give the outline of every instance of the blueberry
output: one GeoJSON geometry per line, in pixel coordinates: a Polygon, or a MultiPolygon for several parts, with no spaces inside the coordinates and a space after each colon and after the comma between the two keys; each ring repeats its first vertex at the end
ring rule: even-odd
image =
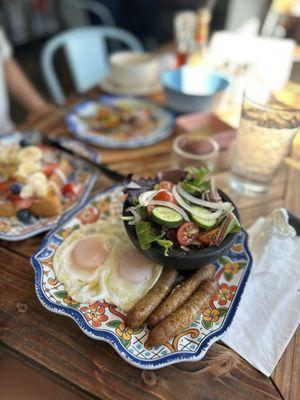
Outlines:
{"type": "Polygon", "coordinates": [[[10,192],[14,195],[18,195],[20,192],[22,188],[22,184],[18,183],[14,183],[9,186],[10,192]]]}
{"type": "Polygon", "coordinates": [[[19,143],[20,146],[22,147],[26,147],[32,145],[32,142],[27,138],[23,138],[25,139],[21,139],[19,143]]]}
{"type": "Polygon", "coordinates": [[[19,220],[23,223],[25,224],[29,224],[31,221],[32,216],[31,212],[27,209],[21,209],[17,211],[16,215],[19,220]]]}

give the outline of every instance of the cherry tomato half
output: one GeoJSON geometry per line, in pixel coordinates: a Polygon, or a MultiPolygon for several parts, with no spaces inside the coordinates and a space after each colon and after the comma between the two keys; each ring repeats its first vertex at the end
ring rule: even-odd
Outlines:
{"type": "Polygon", "coordinates": [[[191,222],[186,222],[179,227],[177,231],[177,239],[180,245],[184,246],[188,246],[189,245],[197,239],[199,232],[199,228],[195,223],[191,222]]]}
{"type": "Polygon", "coordinates": [[[163,181],[158,184],[158,189],[164,189],[170,192],[171,192],[172,189],[174,185],[172,182],[168,181],[163,181]]]}
{"type": "Polygon", "coordinates": [[[211,230],[204,232],[200,232],[198,236],[198,241],[204,245],[207,246],[211,245],[214,240],[216,239],[219,229],[220,228],[215,228],[211,230]]]}
{"type": "Polygon", "coordinates": [[[172,194],[166,191],[162,191],[162,192],[157,193],[153,199],[153,200],[157,200],[161,201],[170,202],[172,203],[174,200],[172,194]]]}

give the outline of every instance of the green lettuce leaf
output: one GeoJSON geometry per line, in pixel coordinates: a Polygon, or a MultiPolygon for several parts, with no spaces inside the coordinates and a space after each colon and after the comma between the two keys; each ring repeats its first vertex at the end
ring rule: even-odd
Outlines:
{"type": "Polygon", "coordinates": [[[151,222],[147,221],[143,221],[141,220],[135,224],[136,233],[140,244],[141,248],[145,250],[149,248],[153,242],[154,242],[158,239],[160,239],[164,236],[164,232],[158,235],[154,233],[153,234],[151,222]]]}
{"type": "Polygon", "coordinates": [[[173,246],[173,242],[169,240],[163,239],[164,233],[162,233],[158,235],[153,232],[151,223],[148,221],[142,221],[142,220],[135,224],[135,227],[137,235],[141,248],[145,250],[150,248],[151,244],[155,242],[159,245],[165,249],[164,255],[167,256],[168,254],[169,249],[173,246]]]}
{"type": "Polygon", "coordinates": [[[156,242],[157,243],[165,249],[164,254],[166,256],[168,256],[169,249],[173,246],[173,242],[169,240],[163,239],[157,239],[156,242]]]}

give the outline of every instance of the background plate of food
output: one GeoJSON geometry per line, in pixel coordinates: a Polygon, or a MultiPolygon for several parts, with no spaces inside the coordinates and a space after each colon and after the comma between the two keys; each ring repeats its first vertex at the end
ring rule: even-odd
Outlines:
{"type": "Polygon", "coordinates": [[[110,148],[136,148],[150,145],[166,138],[171,135],[173,126],[174,119],[171,113],[148,101],[127,97],[102,96],[97,101],[88,100],[75,105],[71,111],[66,117],[66,123],[70,132],[80,139],[95,145],[110,148]]]}
{"type": "Polygon", "coordinates": [[[157,265],[142,256],[128,238],[121,217],[124,199],[123,186],[117,185],[95,195],[79,209],[71,213],[52,231],[45,237],[40,247],[30,259],[35,271],[35,286],[39,300],[50,311],[68,316],[74,320],[85,334],[94,339],[105,341],[111,344],[121,357],[135,366],[144,369],[156,369],[178,362],[200,360],[213,343],[218,340],[230,325],[234,316],[244,289],[251,268],[252,262],[247,243],[247,235],[243,230],[237,235],[237,239],[229,251],[216,262],[186,276],[171,294],[177,291],[179,287],[190,288],[195,280],[202,281],[206,277],[214,280],[205,281],[197,292],[197,297],[209,296],[209,302],[204,304],[200,314],[188,327],[161,345],[149,344],[149,328],[144,324],[138,327],[130,327],[128,319],[134,307],[160,285],[166,281],[174,283],[183,278],[179,271],[157,265]],[[215,286],[215,291],[211,291],[211,286],[215,286]]]}
{"type": "Polygon", "coordinates": [[[82,159],[76,159],[60,150],[42,144],[40,136],[36,133],[17,133],[0,138],[0,239],[13,241],[25,239],[54,228],[62,216],[84,202],[89,194],[95,182],[97,175],[96,169],[82,159]]]}

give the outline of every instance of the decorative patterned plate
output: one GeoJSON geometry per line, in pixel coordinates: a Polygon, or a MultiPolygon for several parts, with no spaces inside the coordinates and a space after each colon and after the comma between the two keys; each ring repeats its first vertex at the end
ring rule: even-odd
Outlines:
{"type": "Polygon", "coordinates": [[[71,299],[66,292],[63,284],[57,281],[52,265],[54,253],[70,233],[81,226],[112,215],[121,215],[123,198],[122,187],[118,185],[99,193],[90,199],[81,209],[71,214],[54,230],[47,235],[39,248],[30,259],[35,271],[35,285],[37,294],[42,304],[51,311],[69,316],[74,319],[83,332],[92,338],[105,341],[111,344],[119,354],[127,361],[137,367],[145,369],[154,369],[183,361],[193,361],[201,359],[212,344],[219,339],[230,325],[234,316],[244,289],[252,264],[252,259],[247,246],[247,235],[243,230],[239,235],[237,241],[227,255],[223,257],[215,264],[217,268],[216,277],[220,284],[219,289],[208,307],[198,319],[194,321],[186,331],[170,340],[166,345],[152,348],[146,347],[145,343],[148,333],[147,327],[134,331],[125,327],[124,320],[124,312],[101,299],[93,304],[80,304],[71,299]]]}
{"type": "MultiPolygon", "coordinates": [[[[98,101],[88,100],[75,105],[71,111],[66,117],[66,123],[71,133],[79,139],[98,146],[109,148],[136,148],[150,145],[165,139],[171,135],[174,121],[173,115],[169,112],[148,101],[137,99],[130,97],[101,96],[98,101]],[[93,118],[97,121],[97,113],[105,107],[117,107],[123,105],[134,110],[148,111],[153,118],[150,129],[143,128],[143,131],[134,133],[133,128],[125,131],[122,126],[113,128],[111,132],[99,132],[92,129],[88,118],[93,118]]],[[[130,121],[126,123],[130,125],[130,121]]]]}
{"type": "MultiPolygon", "coordinates": [[[[71,176],[67,181],[74,181],[83,184],[82,194],[76,200],[70,200],[64,199],[63,204],[63,213],[60,215],[52,217],[46,217],[34,218],[33,222],[29,224],[24,224],[15,217],[0,217],[0,239],[11,241],[23,240],[54,228],[62,217],[65,217],[67,213],[72,211],[84,203],[90,193],[98,175],[97,170],[85,161],[79,158],[75,158],[68,154],[60,150],[53,148],[54,156],[58,160],[63,157],[69,161],[73,165],[74,169],[71,176]]],[[[25,133],[16,132],[16,133],[5,136],[0,139],[0,144],[9,145],[14,143],[18,143],[21,139],[25,137],[25,133]]],[[[36,133],[31,133],[27,132],[26,137],[36,144],[40,143],[41,139],[40,135],[36,133]]]]}

